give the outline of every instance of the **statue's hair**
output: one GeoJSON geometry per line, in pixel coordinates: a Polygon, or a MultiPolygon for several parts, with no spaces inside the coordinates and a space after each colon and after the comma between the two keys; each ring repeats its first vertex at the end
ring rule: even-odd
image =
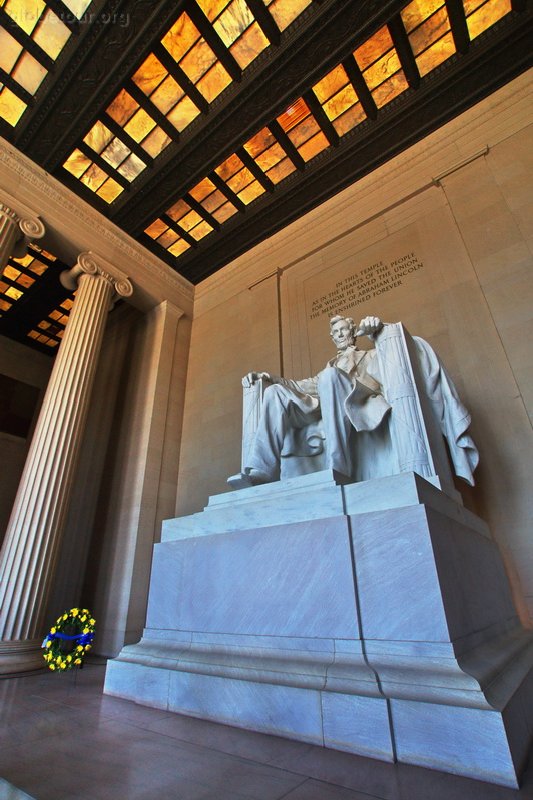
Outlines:
{"type": "Polygon", "coordinates": [[[330,319],[330,330],[336,322],[344,321],[348,322],[352,331],[355,331],[356,327],[355,323],[353,319],[349,317],[345,317],[341,315],[336,315],[330,319]]]}

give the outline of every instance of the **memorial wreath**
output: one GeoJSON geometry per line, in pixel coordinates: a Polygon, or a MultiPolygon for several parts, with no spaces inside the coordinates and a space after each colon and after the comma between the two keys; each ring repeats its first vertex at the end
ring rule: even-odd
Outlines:
{"type": "Polygon", "coordinates": [[[55,625],[51,627],[50,631],[43,641],[42,646],[46,651],[43,657],[51,671],[63,671],[74,668],[81,668],[86,654],[90,649],[94,637],[95,621],[87,609],[72,608],[59,617],[55,625]]]}

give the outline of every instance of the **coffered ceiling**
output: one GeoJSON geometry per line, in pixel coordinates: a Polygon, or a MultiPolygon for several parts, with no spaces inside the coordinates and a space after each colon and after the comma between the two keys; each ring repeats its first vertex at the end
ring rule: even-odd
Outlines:
{"type": "MultiPolygon", "coordinates": [[[[501,86],[531,65],[531,4],[524,0],[227,0],[0,0],[0,133],[15,146],[193,283],[199,282],[250,247],[364,175],[501,86]]],[[[20,338],[51,353],[58,345],[70,300],[52,279],[59,267],[53,254],[35,251],[22,262],[12,262],[0,281],[0,333],[20,338]],[[29,299],[34,298],[32,326],[28,327],[29,299]],[[37,274],[35,262],[46,268],[37,274]]]]}

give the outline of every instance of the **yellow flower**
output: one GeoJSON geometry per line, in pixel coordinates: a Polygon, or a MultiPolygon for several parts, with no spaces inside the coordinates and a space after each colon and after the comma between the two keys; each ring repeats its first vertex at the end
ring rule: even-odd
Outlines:
{"type": "Polygon", "coordinates": [[[55,666],[52,662],[50,665],[49,663],[49,667],[51,670],[55,670],[55,666]]]}
{"type": "Polygon", "coordinates": [[[79,612],[77,608],[72,608],[70,614],[75,617],[77,616],[79,612]]]}
{"type": "Polygon", "coordinates": [[[90,646],[92,645],[88,644],[86,645],[85,646],[85,651],[87,651],[92,647],[90,646]]]}
{"type": "Polygon", "coordinates": [[[75,666],[76,665],[80,665],[82,662],[80,658],[76,658],[74,661],[75,666]]]}
{"type": "Polygon", "coordinates": [[[84,613],[83,616],[80,617],[81,622],[85,622],[87,618],[87,617],[84,613]]]}
{"type": "Polygon", "coordinates": [[[49,640],[46,643],[46,648],[50,648],[52,644],[52,642],[53,641],[49,640]]]}
{"type": "Polygon", "coordinates": [[[71,655],[67,655],[66,660],[67,662],[71,662],[72,661],[72,657],[71,655]]]}
{"type": "Polygon", "coordinates": [[[76,651],[79,652],[83,651],[83,646],[79,645],[76,647],[76,651]]]}
{"type": "Polygon", "coordinates": [[[88,627],[84,627],[82,631],[83,634],[86,634],[90,632],[88,627]]]}
{"type": "Polygon", "coordinates": [[[89,623],[92,627],[93,626],[95,625],[95,621],[92,617],[89,621],[89,623]]]}
{"type": "Polygon", "coordinates": [[[56,628],[55,626],[51,628],[50,631],[52,633],[56,633],[56,628]]]}
{"type": "Polygon", "coordinates": [[[68,616],[65,612],[61,618],[61,620],[66,621],[68,617],[68,616]]]}

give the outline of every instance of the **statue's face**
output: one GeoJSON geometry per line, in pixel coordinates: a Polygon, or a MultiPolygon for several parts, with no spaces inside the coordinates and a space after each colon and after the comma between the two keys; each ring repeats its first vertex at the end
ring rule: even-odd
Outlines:
{"type": "Polygon", "coordinates": [[[351,324],[346,320],[340,320],[335,322],[331,328],[331,336],[333,341],[337,348],[341,350],[345,349],[353,343],[353,334],[351,324]]]}

